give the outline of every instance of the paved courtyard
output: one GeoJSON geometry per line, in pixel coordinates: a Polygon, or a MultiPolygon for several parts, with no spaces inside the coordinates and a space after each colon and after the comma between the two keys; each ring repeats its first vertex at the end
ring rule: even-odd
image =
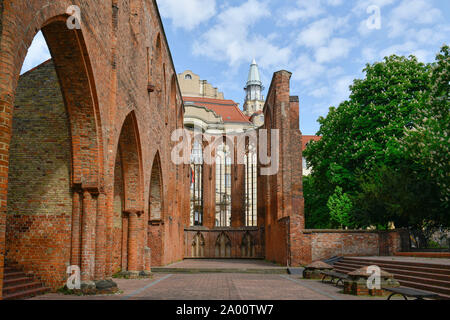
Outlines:
{"type": "MultiPolygon", "coordinates": [[[[342,288],[315,280],[305,280],[299,275],[275,274],[279,271],[286,268],[263,260],[189,259],[166,266],[153,274],[151,279],[114,279],[119,286],[120,292],[114,295],[82,296],[75,296],[52,293],[33,298],[33,300],[166,300],[380,300],[385,300],[387,297],[365,297],[342,294],[342,288]],[[215,270],[228,270],[232,269],[242,271],[234,273],[216,273],[215,270]],[[209,269],[209,271],[198,272],[199,269],[209,269]],[[164,268],[172,271],[164,272],[164,268]]],[[[424,259],[413,259],[417,261],[437,262],[436,260],[424,259]]],[[[409,258],[394,258],[398,261],[409,261],[409,258]]],[[[392,298],[403,300],[399,296],[392,298]]],[[[441,264],[443,259],[438,259],[441,264]]]]}
{"type": "Polygon", "coordinates": [[[136,280],[115,279],[122,293],[114,295],[90,296],[71,296],[53,293],[33,298],[33,300],[134,300],[338,300],[385,299],[387,298],[359,297],[339,293],[343,289],[330,284],[324,284],[319,281],[299,279],[300,276],[268,274],[222,274],[210,273],[206,274],[154,274],[152,279],[136,280]]]}

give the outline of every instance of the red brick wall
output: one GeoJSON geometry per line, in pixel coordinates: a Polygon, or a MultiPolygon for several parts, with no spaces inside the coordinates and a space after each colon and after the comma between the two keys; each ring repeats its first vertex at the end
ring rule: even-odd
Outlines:
{"type": "Polygon", "coordinates": [[[265,119],[264,129],[279,129],[279,151],[275,150],[271,155],[273,162],[276,151],[279,156],[279,170],[275,175],[265,176],[258,174],[258,221],[265,224],[265,241],[266,259],[271,260],[283,265],[297,266],[302,262],[299,253],[304,245],[301,232],[304,228],[304,205],[302,185],[301,140],[301,133],[299,129],[299,108],[298,97],[290,97],[290,73],[286,71],[279,71],[274,74],[264,109],[265,119]]]}
{"type": "MultiPolygon", "coordinates": [[[[8,224],[13,236],[7,239],[15,239],[20,222],[31,227],[33,237],[38,237],[39,233],[51,216],[53,229],[48,231],[60,244],[46,242],[35,238],[40,249],[36,254],[43,258],[55,280],[51,285],[55,289],[64,282],[64,262],[82,260],[86,280],[111,276],[119,267],[119,247],[125,248],[122,242],[127,236],[128,220],[122,219],[122,233],[118,208],[139,210],[137,220],[133,222],[136,240],[133,258],[138,270],[144,268],[144,247],[150,240],[148,230],[149,193],[152,162],[156,153],[160,154],[162,166],[161,170],[164,189],[164,251],[163,264],[183,258],[182,232],[186,218],[180,210],[187,212],[188,204],[175,203],[188,188],[188,177],[184,174],[176,181],[176,167],[170,160],[170,152],[174,143],[170,141],[170,134],[183,114],[182,102],[177,82],[171,80],[176,76],[155,1],[141,1],[132,11],[125,1],[73,1],[15,0],[1,2],[0,19],[0,259],[0,296],[1,292],[5,244],[8,185],[8,170],[12,160],[9,153],[12,133],[13,113],[20,70],[29,46],[38,30],[42,29],[51,51],[71,127],[70,134],[71,141],[70,182],[64,192],[73,188],[77,193],[72,205],[75,215],[54,212],[46,216],[34,215],[8,224]],[[136,191],[135,197],[125,188],[121,192],[125,193],[122,204],[118,204],[114,194],[116,161],[120,136],[126,117],[133,113],[133,133],[137,141],[132,157],[123,156],[122,171],[127,173],[126,162],[134,164],[129,176],[139,182],[139,186],[128,185],[129,190],[136,191]],[[71,4],[79,4],[82,14],[82,29],[77,31],[67,29],[65,13],[71,4]],[[169,100],[170,92],[175,92],[175,102],[169,100]],[[155,92],[148,93],[149,84],[155,88],[155,92]],[[160,39],[158,55],[156,51],[158,35],[160,39]]],[[[15,240],[7,240],[20,251],[27,250],[15,240]]],[[[38,276],[42,276],[47,272],[40,267],[38,276]]],[[[67,203],[73,201],[69,196],[67,203]]]]}
{"type": "Polygon", "coordinates": [[[387,232],[381,231],[338,230],[304,230],[303,235],[307,240],[305,243],[310,241],[310,253],[306,251],[301,259],[303,264],[307,264],[313,261],[326,259],[335,256],[366,256],[391,255],[400,250],[401,246],[400,239],[398,231],[391,231],[387,232]]]}
{"type": "Polygon", "coordinates": [[[8,192],[8,203],[6,225],[6,259],[22,266],[26,272],[34,272],[49,286],[58,284],[58,280],[65,277],[66,265],[70,264],[70,248],[72,205],[71,176],[71,147],[69,121],[64,104],[53,63],[47,62],[39,68],[22,76],[19,82],[15,104],[12,139],[10,146],[10,158],[8,192]]]}

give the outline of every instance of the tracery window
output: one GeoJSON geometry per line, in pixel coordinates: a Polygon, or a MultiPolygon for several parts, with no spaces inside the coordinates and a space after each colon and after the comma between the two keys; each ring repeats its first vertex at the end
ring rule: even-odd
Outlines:
{"type": "Polygon", "coordinates": [[[216,201],[215,205],[216,209],[216,219],[215,225],[218,227],[231,227],[231,166],[232,162],[230,154],[229,146],[224,142],[216,149],[216,201]]]}
{"type": "Polygon", "coordinates": [[[190,195],[190,222],[191,226],[203,226],[203,151],[202,144],[199,140],[194,140],[193,148],[191,153],[191,157],[190,161],[191,165],[191,172],[190,195]]]}
{"type": "Polygon", "coordinates": [[[245,222],[246,226],[257,226],[257,155],[254,146],[250,145],[247,150],[246,154],[244,158],[245,164],[245,222]]]}

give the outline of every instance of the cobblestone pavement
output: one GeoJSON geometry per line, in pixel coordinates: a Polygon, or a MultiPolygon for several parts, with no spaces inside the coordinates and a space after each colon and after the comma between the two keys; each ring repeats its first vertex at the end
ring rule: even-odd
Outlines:
{"type": "Polygon", "coordinates": [[[52,293],[33,298],[33,300],[161,300],[337,300],[386,299],[386,297],[358,297],[339,293],[343,289],[329,284],[325,284],[318,281],[301,279],[297,276],[268,274],[155,274],[152,279],[136,280],[115,279],[122,293],[114,295],[92,296],[70,296],[52,293]]]}

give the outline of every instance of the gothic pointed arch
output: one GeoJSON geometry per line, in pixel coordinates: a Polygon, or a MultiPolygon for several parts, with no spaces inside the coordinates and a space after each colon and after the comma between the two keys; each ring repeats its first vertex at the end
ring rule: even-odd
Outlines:
{"type": "MultiPolygon", "coordinates": [[[[102,130],[96,85],[88,48],[84,35],[84,29],[68,29],[66,22],[68,17],[63,7],[55,2],[47,6],[25,31],[11,30],[12,25],[4,25],[0,46],[8,46],[8,50],[0,50],[2,65],[0,71],[0,147],[7,151],[2,157],[1,170],[8,173],[0,187],[2,204],[1,211],[6,213],[6,233],[0,236],[0,241],[5,238],[6,260],[20,264],[25,271],[36,273],[48,287],[60,286],[65,275],[64,265],[73,261],[80,262],[82,258],[81,229],[82,191],[95,196],[89,205],[93,205],[102,189],[104,171],[102,130]],[[29,72],[19,76],[28,49],[38,31],[42,31],[52,58],[34,69],[34,73],[29,72]],[[46,100],[26,89],[27,85],[39,90],[42,95],[46,94],[46,100]],[[62,225],[58,238],[49,236],[56,225],[62,225]],[[41,72],[46,72],[48,78],[44,82],[35,77],[41,72]],[[51,271],[45,263],[53,260],[55,266],[51,271]],[[50,226],[45,226],[45,221],[53,221],[50,226]],[[23,150],[27,150],[28,157],[24,157],[23,150]],[[62,243],[69,238],[69,245],[62,243]],[[30,226],[23,230],[24,225],[30,226]]],[[[94,266],[90,265],[85,274],[94,274],[94,266]]],[[[3,261],[3,250],[0,250],[0,261],[3,261]]]]}
{"type": "Polygon", "coordinates": [[[162,198],[163,192],[163,180],[162,173],[160,156],[158,151],[155,156],[153,161],[150,182],[149,213],[149,219],[152,221],[159,221],[163,220],[163,196],[162,198]]]}
{"type": "Polygon", "coordinates": [[[232,245],[231,240],[228,234],[224,231],[222,231],[219,235],[216,240],[215,247],[215,256],[220,258],[231,257],[231,247],[232,245]]]}
{"type": "Polygon", "coordinates": [[[205,247],[205,239],[202,233],[199,231],[194,237],[191,246],[191,253],[192,257],[195,257],[200,258],[205,256],[205,251],[204,253],[205,247]]]}

